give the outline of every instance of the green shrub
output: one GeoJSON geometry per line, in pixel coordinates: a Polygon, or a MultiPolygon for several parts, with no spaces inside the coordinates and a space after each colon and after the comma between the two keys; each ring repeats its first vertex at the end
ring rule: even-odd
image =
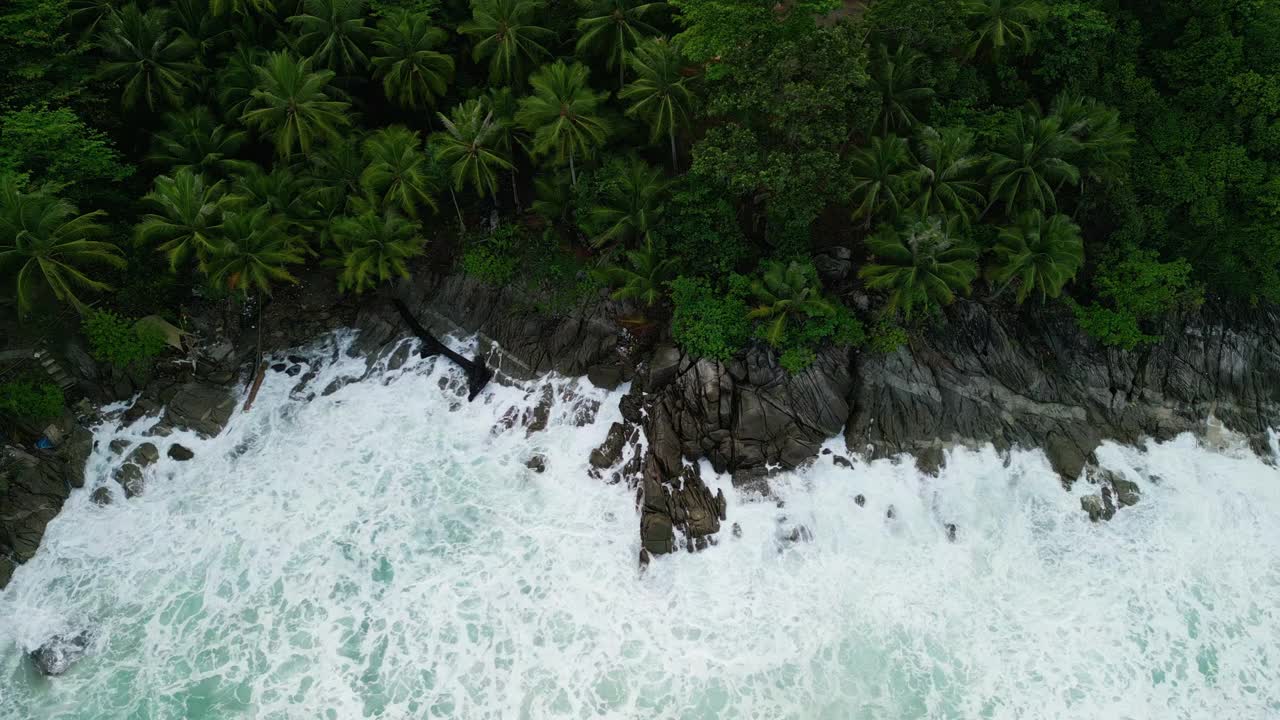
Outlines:
{"type": "Polygon", "coordinates": [[[0,384],[0,413],[9,415],[23,421],[37,422],[54,419],[61,414],[64,403],[63,391],[55,384],[24,379],[20,379],[0,384]]]}
{"type": "Polygon", "coordinates": [[[906,330],[887,318],[881,318],[872,329],[868,344],[871,350],[884,354],[894,353],[898,348],[907,343],[909,338],[906,330]]]}
{"type": "Polygon", "coordinates": [[[1132,350],[1140,345],[1158,342],[1161,336],[1143,331],[1143,325],[1176,310],[1197,306],[1203,301],[1202,290],[1191,282],[1192,267],[1185,259],[1179,258],[1171,262],[1160,262],[1155,251],[1131,248],[1105,258],[1093,283],[1099,300],[1087,306],[1069,302],[1082,329],[1104,345],[1132,350]]]}
{"type": "Polygon", "coordinates": [[[681,179],[674,189],[658,233],[669,250],[674,254],[689,260],[690,271],[710,277],[719,277],[731,272],[748,254],[746,239],[740,230],[736,210],[727,191],[720,188],[713,179],[691,174],[681,179]]]}
{"type": "Polygon", "coordinates": [[[165,347],[165,336],[153,328],[138,328],[134,320],[123,318],[112,311],[91,311],[84,317],[82,327],[90,345],[91,353],[96,360],[109,362],[118,367],[124,367],[136,361],[148,360],[160,354],[165,347]]]}
{"type": "Polygon", "coordinates": [[[816,352],[809,347],[799,346],[788,348],[782,352],[779,358],[779,364],[790,373],[797,373],[809,367],[816,359],[816,352]]]}
{"type": "Polygon", "coordinates": [[[728,293],[714,286],[707,279],[682,276],[671,282],[673,311],[672,320],[672,334],[677,343],[687,352],[695,356],[728,361],[743,347],[751,335],[751,324],[747,317],[748,309],[743,297],[745,292],[744,281],[736,275],[731,278],[728,293]]]}
{"type": "Polygon", "coordinates": [[[463,272],[489,284],[496,285],[505,285],[515,277],[519,262],[521,231],[517,225],[507,224],[498,227],[486,237],[471,240],[462,255],[461,262],[463,272]]]}

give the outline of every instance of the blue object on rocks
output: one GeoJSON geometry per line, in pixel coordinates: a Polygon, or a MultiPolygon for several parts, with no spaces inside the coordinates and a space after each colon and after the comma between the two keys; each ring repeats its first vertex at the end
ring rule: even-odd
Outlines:
{"type": "Polygon", "coordinates": [[[36,448],[44,450],[52,449],[53,445],[51,441],[45,436],[41,436],[36,442],[36,448]]]}

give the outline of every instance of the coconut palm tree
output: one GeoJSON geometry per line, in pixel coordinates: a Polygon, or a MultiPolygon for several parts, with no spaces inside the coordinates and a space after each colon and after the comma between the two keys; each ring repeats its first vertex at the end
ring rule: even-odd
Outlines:
{"type": "Polygon", "coordinates": [[[248,108],[258,81],[257,68],[264,63],[266,55],[259,49],[252,45],[237,43],[228,55],[223,66],[216,74],[216,99],[224,117],[230,120],[238,120],[248,108]]]}
{"type": "Polygon", "coordinates": [[[293,233],[306,226],[314,219],[308,197],[309,184],[306,179],[300,177],[284,164],[275,164],[269,172],[256,165],[252,166],[249,171],[237,176],[226,197],[226,206],[243,214],[260,208],[265,209],[274,221],[279,221],[286,232],[293,233]]]}
{"type": "Polygon", "coordinates": [[[219,42],[228,32],[225,21],[209,12],[209,0],[174,0],[171,4],[172,12],[170,19],[180,35],[193,49],[195,61],[202,65],[215,51],[219,42]]]}
{"type": "Polygon", "coordinates": [[[606,69],[617,69],[619,86],[624,85],[624,72],[627,66],[626,57],[644,38],[658,35],[660,30],[646,20],[666,10],[666,2],[645,2],[641,0],[595,0],[587,10],[586,15],[577,21],[578,39],[574,50],[579,54],[599,54],[605,57],[606,69]]]}
{"type": "Polygon", "coordinates": [[[764,270],[761,276],[751,283],[751,291],[758,304],[747,314],[750,319],[770,320],[763,330],[763,338],[775,348],[784,340],[789,320],[793,319],[801,321],[808,318],[827,316],[835,312],[835,305],[824,297],[816,271],[811,263],[768,261],[763,266],[764,270]]]}
{"type": "Polygon", "coordinates": [[[310,54],[309,58],[316,66],[327,68],[346,76],[368,65],[369,60],[365,50],[372,37],[372,30],[364,25],[364,0],[303,0],[302,13],[287,18],[287,22],[299,32],[297,43],[299,48],[310,54]]]}
{"type": "Polygon", "coordinates": [[[1096,101],[1070,92],[1064,92],[1054,99],[1049,115],[1058,119],[1063,131],[1071,135],[1079,146],[1072,163],[1080,168],[1083,174],[1095,180],[1105,180],[1121,173],[1129,160],[1131,148],[1135,141],[1132,129],[1122,124],[1119,112],[1096,101]]]}
{"type": "Polygon", "coordinates": [[[975,176],[985,163],[985,159],[973,154],[974,135],[967,130],[956,128],[945,128],[940,131],[926,126],[921,130],[916,157],[916,168],[909,173],[910,182],[916,189],[916,199],[910,207],[921,217],[939,216],[945,218],[957,218],[966,224],[981,211],[986,203],[980,180],[975,176]]]}
{"type": "Polygon", "coordinates": [[[589,242],[596,247],[618,241],[628,243],[634,240],[651,243],[660,219],[668,183],[662,176],[662,171],[633,156],[625,162],[616,178],[606,184],[598,204],[586,209],[583,225],[594,232],[589,242]]]}
{"type": "Polygon", "coordinates": [[[273,136],[277,151],[282,157],[290,155],[296,146],[304,153],[309,153],[314,140],[333,140],[340,137],[340,129],[349,125],[350,120],[346,113],[349,103],[333,100],[326,87],[335,75],[329,70],[311,72],[309,60],[300,60],[287,52],[274,52],[267,56],[265,64],[256,68],[257,82],[248,108],[240,118],[243,122],[273,136]]]}
{"type": "Polygon", "coordinates": [[[869,228],[874,218],[884,209],[896,211],[903,206],[909,181],[908,168],[909,151],[906,142],[897,136],[891,135],[883,137],[872,137],[868,147],[856,151],[851,158],[851,190],[853,199],[857,204],[853,214],[854,218],[865,218],[865,226],[869,228]]]}
{"type": "Polygon", "coordinates": [[[923,57],[905,45],[890,53],[885,45],[879,45],[876,51],[876,61],[871,64],[870,71],[871,85],[882,101],[874,123],[875,130],[883,136],[896,131],[908,131],[919,123],[917,109],[927,107],[934,94],[933,89],[924,84],[921,78],[920,65],[923,57]]]}
{"type": "Polygon", "coordinates": [[[489,59],[489,78],[491,83],[523,86],[529,68],[541,60],[550,58],[551,54],[545,44],[554,40],[556,34],[548,28],[535,24],[540,16],[544,16],[545,4],[540,0],[472,0],[473,19],[460,25],[459,32],[473,37],[473,60],[489,59]]]}
{"type": "Polygon", "coordinates": [[[1031,293],[1038,293],[1042,301],[1059,296],[1063,288],[1084,264],[1084,250],[1079,227],[1066,216],[1059,214],[1046,216],[1038,209],[1031,209],[1019,215],[1015,224],[1002,230],[992,252],[994,259],[988,271],[992,282],[1000,284],[997,295],[1012,286],[1017,286],[1017,301],[1020,305],[1031,293]]]}
{"type": "Polygon", "coordinates": [[[625,253],[629,266],[612,265],[597,273],[597,277],[607,285],[616,288],[610,295],[614,300],[637,300],[647,307],[652,307],[660,303],[667,295],[667,284],[676,277],[680,260],[658,250],[652,240],[647,240],[642,247],[625,253]]]}
{"type": "Polygon", "coordinates": [[[517,184],[518,171],[515,165],[516,160],[514,151],[516,146],[523,148],[528,154],[527,136],[519,127],[514,118],[519,107],[518,100],[508,86],[500,88],[489,88],[483,99],[486,107],[493,115],[496,129],[494,147],[499,154],[508,159],[512,164],[508,171],[514,207],[519,209],[521,205],[517,184]]]}
{"type": "Polygon", "coordinates": [[[976,247],[959,236],[959,221],[944,222],[940,217],[908,222],[905,230],[900,232],[888,223],[866,241],[875,259],[861,269],[859,275],[870,289],[888,291],[888,299],[885,308],[890,315],[901,312],[907,319],[953,302],[957,294],[967,294],[978,272],[976,247]]]}
{"type": "Polygon", "coordinates": [[[384,93],[387,99],[409,109],[421,109],[433,105],[436,99],[445,93],[454,73],[454,61],[451,56],[434,50],[448,38],[445,31],[430,24],[430,18],[425,14],[402,11],[392,15],[378,24],[373,61],[376,77],[382,80],[384,93]]]}
{"type": "Polygon", "coordinates": [[[103,20],[98,42],[106,61],[100,68],[101,77],[122,84],[122,100],[125,107],[131,109],[143,104],[153,112],[162,107],[181,103],[186,87],[190,85],[198,67],[192,62],[195,47],[191,41],[169,25],[167,11],[160,8],[151,8],[144,12],[133,2],[110,14],[103,20]]]}
{"type": "Polygon", "coordinates": [[[610,127],[600,113],[600,106],[607,94],[593,92],[587,83],[588,71],[586,67],[576,62],[569,66],[563,60],[541,67],[531,78],[533,94],[521,100],[516,119],[519,124],[533,134],[532,146],[535,153],[551,156],[555,163],[568,162],[573,184],[577,183],[575,160],[577,156],[588,156],[606,140],[610,127]]]}
{"type": "Polygon", "coordinates": [[[68,16],[71,26],[87,38],[92,37],[102,22],[114,12],[114,0],[72,0],[68,5],[68,16]]]}
{"type": "Polygon", "coordinates": [[[97,220],[105,214],[101,210],[80,215],[71,203],[44,192],[22,192],[15,176],[0,176],[0,268],[15,268],[15,294],[21,314],[28,313],[42,290],[49,290],[58,301],[68,302],[83,312],[85,307],[76,290],[100,291],[111,289],[108,285],[86,275],[84,268],[89,265],[125,266],[117,245],[93,239],[106,235],[106,228],[97,220]]]}
{"type": "Polygon", "coordinates": [[[481,197],[497,193],[498,173],[512,168],[512,164],[501,152],[501,129],[492,112],[480,100],[474,99],[455,106],[450,117],[437,114],[445,130],[432,134],[431,139],[436,159],[447,168],[455,191],[461,190],[464,185],[471,185],[481,197]]]}
{"type": "Polygon", "coordinates": [[[211,282],[233,291],[252,289],[264,294],[271,294],[272,282],[298,282],[287,270],[287,265],[303,262],[303,257],[288,234],[284,220],[273,216],[267,207],[259,207],[238,211],[229,210],[223,213],[222,222],[217,226],[218,246],[207,260],[206,271],[211,282]]]}
{"type": "Polygon", "coordinates": [[[391,126],[372,133],[362,144],[368,164],[361,178],[362,187],[386,207],[396,209],[411,218],[417,218],[420,205],[436,210],[437,206],[431,195],[437,184],[428,157],[421,151],[421,140],[417,133],[402,126],[391,126]]]}
{"type": "Polygon", "coordinates": [[[684,61],[679,45],[663,38],[652,38],[639,43],[626,58],[637,78],[619,92],[618,98],[628,102],[627,115],[644,120],[649,126],[651,134],[650,141],[656,143],[665,136],[669,143],[673,170],[678,170],[676,138],[678,132],[688,125],[694,101],[694,94],[687,84],[688,79],[682,72],[684,61]]]}
{"type": "Polygon", "coordinates": [[[399,277],[410,277],[406,261],[423,253],[426,242],[418,226],[390,209],[379,213],[370,209],[358,215],[340,218],[334,222],[333,238],[340,255],[339,291],[344,292],[353,290],[358,293],[399,277]]]}
{"type": "Polygon", "coordinates": [[[1027,208],[1044,209],[1057,207],[1056,192],[1062,185],[1079,183],[1079,169],[1069,160],[1080,152],[1080,145],[1071,135],[1063,130],[1060,119],[1054,116],[1044,117],[1037,107],[1029,107],[1005,131],[996,149],[991,153],[988,174],[991,178],[989,203],[1003,202],[1010,214],[1027,208]]]}
{"type": "Polygon", "coordinates": [[[271,13],[275,11],[275,4],[270,0],[210,0],[210,10],[214,15],[235,14],[242,14],[248,16],[271,13]]]}
{"type": "Polygon", "coordinates": [[[988,49],[993,57],[998,59],[1008,47],[1023,54],[1030,53],[1034,31],[1034,24],[1045,16],[1048,8],[1038,0],[966,0],[964,10],[972,32],[972,38],[968,51],[971,57],[984,48],[988,49]]]}
{"type": "Polygon", "coordinates": [[[153,190],[143,197],[143,201],[151,207],[152,212],[145,214],[135,228],[135,239],[140,244],[157,244],[156,250],[167,254],[171,271],[176,272],[194,257],[201,268],[217,247],[216,226],[220,225],[225,185],[221,181],[210,184],[200,175],[184,168],[177,171],[172,177],[163,175],[156,178],[153,190]]]}
{"type": "Polygon", "coordinates": [[[244,131],[232,129],[218,122],[210,111],[205,106],[198,106],[184,113],[169,113],[165,119],[165,129],[157,132],[152,138],[152,151],[148,157],[150,161],[167,166],[175,170],[190,169],[199,174],[207,174],[211,176],[225,176],[235,172],[245,172],[252,164],[248,162],[235,159],[235,155],[248,137],[244,131]]]}

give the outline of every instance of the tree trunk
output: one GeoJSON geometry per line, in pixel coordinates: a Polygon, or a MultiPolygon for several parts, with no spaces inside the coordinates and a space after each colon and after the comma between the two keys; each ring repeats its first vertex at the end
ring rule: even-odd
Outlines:
{"type": "Polygon", "coordinates": [[[569,160],[571,172],[571,181],[574,188],[576,188],[576,170],[574,162],[574,153],[571,151],[569,154],[569,160]]]}
{"type": "Polygon", "coordinates": [[[670,146],[673,172],[679,173],[676,142],[673,124],[669,132],[670,146]]]}
{"type": "Polygon", "coordinates": [[[456,199],[456,195],[451,185],[449,189],[452,202],[456,212],[460,227],[460,232],[465,234],[465,223],[459,206],[456,199]]]}
{"type": "Polygon", "coordinates": [[[510,174],[511,189],[513,197],[513,201],[517,213],[521,212],[522,210],[518,193],[516,172],[513,169],[510,174]]]}

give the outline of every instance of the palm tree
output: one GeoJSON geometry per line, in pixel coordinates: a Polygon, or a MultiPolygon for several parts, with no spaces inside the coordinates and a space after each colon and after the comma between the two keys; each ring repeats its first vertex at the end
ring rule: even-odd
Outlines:
{"type": "Polygon", "coordinates": [[[1038,108],[1032,107],[1025,110],[1004,133],[999,145],[991,155],[988,173],[991,177],[990,202],[1003,201],[1009,213],[1028,208],[1057,208],[1056,192],[1063,184],[1079,182],[1080,170],[1068,160],[1081,151],[1079,143],[1061,127],[1061,121],[1055,116],[1043,117],[1038,108]]]}
{"type": "Polygon", "coordinates": [[[617,68],[620,88],[624,83],[624,74],[627,56],[644,38],[659,35],[659,30],[644,19],[665,9],[668,5],[664,2],[645,2],[641,0],[595,0],[585,16],[577,21],[578,38],[575,48],[576,53],[599,53],[605,56],[607,69],[617,68]]]}
{"type": "Polygon", "coordinates": [[[578,63],[568,65],[562,60],[542,67],[530,78],[534,94],[521,100],[516,117],[517,122],[533,134],[533,150],[539,154],[551,155],[556,163],[568,161],[573,185],[577,183],[575,159],[578,155],[589,156],[596,147],[604,142],[609,132],[609,124],[599,115],[599,107],[607,94],[593,92],[587,84],[588,72],[586,67],[578,63]]]}
{"type": "Polygon", "coordinates": [[[274,52],[267,57],[265,65],[256,67],[257,81],[249,107],[240,118],[243,122],[273,135],[277,151],[282,157],[290,155],[296,144],[303,153],[309,152],[314,139],[333,140],[340,137],[339,129],[350,124],[346,111],[350,103],[333,100],[325,89],[335,73],[328,70],[311,72],[309,60],[300,60],[286,52],[274,52]]]}
{"type": "Polygon", "coordinates": [[[201,64],[215,50],[219,40],[228,33],[224,22],[209,12],[209,0],[173,0],[173,24],[177,29],[180,36],[193,48],[195,56],[201,64]]]}
{"type": "Polygon", "coordinates": [[[166,128],[153,136],[152,147],[148,160],[170,167],[175,170],[191,169],[197,173],[217,176],[247,170],[251,163],[235,159],[234,156],[247,138],[245,131],[229,129],[225,125],[218,123],[212,113],[204,106],[198,106],[186,113],[169,113],[165,119],[166,128]]]}
{"type": "Polygon", "coordinates": [[[368,65],[369,60],[364,50],[371,36],[371,30],[364,25],[364,0],[304,0],[302,13],[288,18],[287,22],[299,31],[298,46],[310,54],[309,59],[318,65],[346,75],[368,65]]]}
{"type": "Polygon", "coordinates": [[[255,164],[245,173],[237,177],[226,198],[226,207],[245,213],[263,207],[272,218],[281,222],[285,231],[292,232],[307,225],[314,218],[308,196],[309,183],[297,175],[286,165],[276,163],[268,173],[255,164]]]}
{"type": "Polygon", "coordinates": [[[501,127],[494,119],[494,113],[486,110],[482,101],[473,99],[454,107],[451,118],[437,113],[445,130],[432,134],[431,141],[436,151],[436,159],[446,166],[453,181],[453,190],[461,190],[464,184],[470,184],[481,197],[497,192],[498,172],[512,168],[511,162],[504,157],[500,149],[501,127]]]}
{"type": "Polygon", "coordinates": [[[958,237],[957,220],[946,223],[936,217],[910,223],[907,231],[901,232],[887,224],[866,241],[875,261],[858,271],[869,289],[889,291],[886,313],[893,314],[900,312],[909,320],[918,312],[923,312],[952,303],[957,293],[968,294],[971,284],[978,274],[977,251],[972,245],[958,237]]]}
{"type": "Polygon", "coordinates": [[[184,168],[178,171],[171,177],[162,175],[156,178],[153,190],[142,199],[152,207],[153,212],[146,214],[135,228],[135,238],[139,244],[159,243],[156,249],[167,254],[171,271],[175,272],[194,255],[200,267],[204,266],[208,258],[217,248],[216,227],[221,221],[222,204],[225,188],[221,181],[209,185],[201,175],[184,168]]]}
{"type": "Polygon", "coordinates": [[[785,264],[774,260],[764,263],[764,271],[761,277],[751,283],[751,291],[759,304],[747,314],[750,319],[772,319],[764,329],[763,337],[770,345],[777,347],[785,337],[788,321],[793,318],[801,319],[827,316],[835,312],[835,306],[823,296],[822,289],[813,264],[795,261],[785,264]]]}
{"type": "Polygon", "coordinates": [[[695,96],[686,83],[687,79],[682,72],[684,60],[678,45],[663,38],[653,38],[642,42],[626,57],[637,78],[619,91],[619,99],[628,101],[627,115],[641,118],[649,124],[651,135],[650,141],[656,144],[664,135],[669,141],[673,170],[678,170],[676,132],[688,124],[695,96]]]}
{"type": "Polygon", "coordinates": [[[628,250],[626,254],[630,267],[614,265],[600,271],[597,275],[605,284],[617,288],[610,296],[616,300],[638,300],[647,307],[652,307],[662,301],[666,294],[667,283],[676,278],[679,259],[659,251],[651,240],[647,240],[639,250],[628,250]]]}
{"type": "Polygon", "coordinates": [[[114,244],[92,239],[106,234],[106,228],[97,221],[104,213],[100,211],[81,214],[68,202],[43,192],[24,193],[20,190],[16,177],[0,175],[0,267],[17,266],[15,294],[21,313],[28,314],[42,287],[50,290],[58,301],[69,302],[82,312],[86,308],[76,293],[76,289],[109,290],[109,286],[86,275],[82,267],[95,264],[124,267],[120,249],[114,244]]]}
{"type": "Polygon", "coordinates": [[[393,126],[378,130],[364,141],[363,149],[369,163],[361,178],[362,187],[387,207],[396,209],[411,218],[417,218],[419,206],[425,205],[435,211],[437,206],[431,194],[436,184],[428,158],[421,150],[421,141],[417,133],[402,126],[393,126]]]}
{"type": "Polygon", "coordinates": [[[1065,92],[1056,97],[1051,107],[1051,116],[1056,117],[1064,131],[1072,136],[1079,145],[1074,162],[1086,175],[1095,180],[1103,180],[1121,173],[1129,159],[1131,147],[1135,142],[1132,129],[1122,124],[1119,112],[1106,106],[1091,98],[1086,98],[1069,92],[1065,92]]]}
{"type": "Polygon", "coordinates": [[[976,55],[983,47],[987,47],[994,58],[999,58],[1006,47],[1010,45],[1023,54],[1030,53],[1034,31],[1031,25],[1044,17],[1048,9],[1038,0],[966,0],[964,9],[972,29],[972,41],[969,48],[970,56],[976,55]]]}
{"type": "Polygon", "coordinates": [[[493,115],[496,128],[494,145],[497,152],[511,161],[512,165],[508,173],[514,205],[518,210],[521,206],[517,185],[517,172],[514,150],[517,145],[529,153],[525,135],[514,120],[520,104],[509,87],[489,88],[483,99],[486,107],[493,115]]]}
{"type": "Polygon", "coordinates": [[[663,208],[663,202],[668,184],[662,176],[662,171],[633,156],[627,161],[615,180],[606,184],[598,205],[586,209],[584,225],[595,231],[590,243],[597,248],[613,241],[629,242],[635,238],[651,244],[663,208]]]}
{"type": "Polygon", "coordinates": [[[391,210],[380,213],[368,210],[354,217],[343,217],[334,222],[333,233],[335,243],[341,255],[340,262],[339,289],[342,293],[352,289],[358,293],[398,277],[409,278],[406,261],[423,253],[426,241],[421,234],[418,226],[391,210]]]}
{"type": "Polygon", "coordinates": [[[255,46],[237,43],[228,56],[224,66],[217,72],[216,87],[216,98],[225,118],[231,120],[240,119],[251,103],[258,79],[257,68],[265,61],[265,54],[255,46]]]}
{"type": "Polygon", "coordinates": [[[71,25],[79,31],[85,37],[92,37],[99,25],[114,12],[114,0],[72,0],[68,5],[68,16],[71,25]]]}
{"type": "Polygon", "coordinates": [[[543,43],[554,40],[555,33],[549,29],[535,24],[537,18],[544,14],[545,6],[541,0],[472,0],[473,20],[460,24],[458,31],[474,38],[473,59],[477,61],[489,57],[489,74],[491,83],[523,86],[528,68],[540,60],[552,56],[543,43]]]}
{"type": "Polygon", "coordinates": [[[908,130],[919,123],[915,108],[924,106],[933,98],[934,90],[921,82],[920,67],[922,56],[904,45],[891,54],[883,44],[877,47],[877,61],[871,65],[870,74],[873,88],[880,95],[881,105],[875,120],[875,127],[881,135],[887,135],[891,132],[908,130]]]}
{"type": "Polygon", "coordinates": [[[1059,296],[1063,287],[1074,277],[1084,262],[1084,250],[1079,227],[1066,216],[1059,214],[1045,216],[1038,208],[1021,213],[1015,225],[1003,229],[993,249],[994,261],[989,272],[992,281],[1002,284],[997,294],[1017,283],[1017,301],[1020,305],[1032,292],[1039,292],[1042,301],[1059,296]]]}
{"type": "Polygon", "coordinates": [[[409,109],[421,109],[433,104],[437,98],[445,93],[454,73],[453,57],[433,50],[447,39],[446,32],[430,24],[428,15],[404,11],[395,14],[379,23],[374,44],[376,53],[372,60],[378,78],[382,80],[384,93],[387,99],[409,109]]]}
{"type": "Polygon", "coordinates": [[[123,84],[122,97],[124,106],[131,109],[143,103],[152,112],[165,105],[177,105],[181,103],[185,87],[189,85],[198,68],[191,61],[195,48],[191,41],[169,26],[167,12],[159,8],[150,8],[145,13],[133,2],[117,12],[113,12],[104,20],[98,43],[107,59],[100,71],[102,77],[123,84]]]}
{"type": "Polygon", "coordinates": [[[966,224],[981,211],[985,203],[980,181],[974,176],[984,163],[984,159],[972,154],[975,136],[967,130],[956,128],[946,128],[940,131],[925,126],[921,132],[918,144],[917,166],[910,174],[910,179],[919,194],[911,207],[921,217],[940,216],[944,218],[958,218],[966,224]]]}
{"type": "Polygon", "coordinates": [[[853,213],[854,218],[865,217],[865,226],[869,228],[875,216],[887,207],[894,212],[902,206],[908,180],[907,169],[909,154],[906,142],[897,136],[891,135],[884,137],[872,137],[869,146],[856,151],[851,158],[851,190],[854,200],[858,204],[853,213]]]}
{"type": "Polygon", "coordinates": [[[210,10],[214,15],[233,14],[237,13],[249,16],[274,12],[275,6],[272,0],[210,0],[210,10]]]}
{"type": "Polygon", "coordinates": [[[294,247],[281,218],[274,217],[265,206],[241,211],[226,211],[217,231],[220,240],[216,249],[209,257],[206,268],[210,281],[233,291],[255,289],[260,293],[271,294],[271,282],[280,281],[293,283],[298,281],[287,270],[286,265],[303,262],[302,256],[294,247]]]}

